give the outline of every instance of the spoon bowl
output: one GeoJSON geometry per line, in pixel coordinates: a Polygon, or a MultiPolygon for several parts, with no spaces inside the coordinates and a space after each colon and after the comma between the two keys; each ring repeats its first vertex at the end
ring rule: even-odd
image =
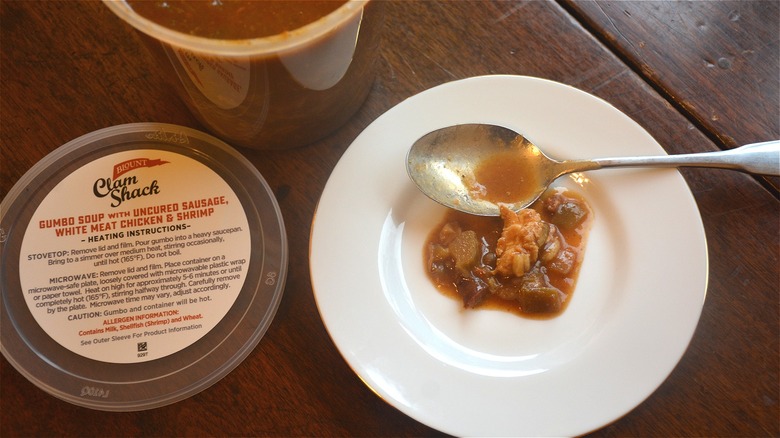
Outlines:
{"type": "Polygon", "coordinates": [[[714,167],[770,175],[780,175],[780,140],[751,144],[727,151],[652,157],[632,157],[558,161],[547,156],[536,146],[522,135],[508,128],[486,124],[462,124],[439,129],[423,136],[414,142],[407,155],[407,173],[420,190],[432,199],[450,208],[481,216],[499,216],[499,203],[507,204],[514,212],[527,207],[540,197],[552,182],[562,175],[608,167],[714,167]]]}
{"type": "MultiPolygon", "coordinates": [[[[498,216],[498,205],[492,200],[480,195],[484,186],[477,179],[478,166],[495,157],[506,157],[509,153],[521,157],[547,157],[532,143],[519,134],[509,129],[494,125],[466,124],[436,130],[422,137],[414,143],[407,156],[407,172],[423,193],[447,207],[481,216],[498,216]]],[[[554,161],[550,159],[537,160],[529,158],[535,165],[527,166],[521,175],[516,176],[530,183],[531,190],[524,190],[524,195],[513,202],[506,202],[516,211],[530,204],[538,198],[552,181],[550,174],[555,173],[549,168],[554,167],[554,161]]]]}

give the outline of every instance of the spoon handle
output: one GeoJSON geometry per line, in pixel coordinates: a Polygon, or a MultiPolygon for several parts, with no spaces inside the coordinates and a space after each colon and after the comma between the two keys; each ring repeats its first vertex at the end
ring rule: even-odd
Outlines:
{"type": "Polygon", "coordinates": [[[780,175],[780,140],[776,140],[745,145],[731,150],[713,152],[659,156],[614,158],[603,158],[581,163],[592,169],[611,167],[709,167],[738,170],[752,173],[776,176],[780,175]]]}

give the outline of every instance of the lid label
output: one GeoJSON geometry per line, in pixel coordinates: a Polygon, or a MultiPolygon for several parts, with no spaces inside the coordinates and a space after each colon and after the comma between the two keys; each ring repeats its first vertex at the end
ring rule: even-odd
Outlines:
{"type": "Polygon", "coordinates": [[[20,259],[20,279],[25,300],[35,320],[48,335],[70,351],[92,359],[115,363],[143,362],[167,356],[191,345],[215,327],[231,308],[243,286],[251,253],[250,236],[246,214],[237,196],[223,179],[207,166],[186,156],[159,150],[133,150],[102,157],[71,173],[52,189],[36,210],[23,238],[20,259]]]}

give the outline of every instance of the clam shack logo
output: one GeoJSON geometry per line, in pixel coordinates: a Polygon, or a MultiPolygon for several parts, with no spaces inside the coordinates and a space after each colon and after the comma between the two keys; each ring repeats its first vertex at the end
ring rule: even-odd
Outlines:
{"type": "Polygon", "coordinates": [[[95,196],[101,198],[108,197],[112,200],[111,207],[118,207],[125,201],[131,200],[136,198],[159,194],[160,190],[156,179],[147,184],[141,183],[135,175],[128,175],[129,172],[141,168],[150,168],[170,163],[161,159],[135,158],[114,165],[113,168],[112,176],[108,178],[98,178],[93,185],[93,192],[95,196]]]}

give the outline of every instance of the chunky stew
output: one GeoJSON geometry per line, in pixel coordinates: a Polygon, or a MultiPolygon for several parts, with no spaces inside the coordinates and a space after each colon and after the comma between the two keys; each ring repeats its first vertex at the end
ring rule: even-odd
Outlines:
{"type": "Polygon", "coordinates": [[[487,307],[503,309],[524,316],[548,317],[556,315],[564,310],[574,290],[581,263],[593,215],[588,203],[575,192],[561,188],[549,189],[532,207],[515,213],[501,203],[501,217],[481,217],[450,210],[442,222],[431,233],[426,243],[425,259],[428,275],[439,290],[462,301],[465,308],[487,307]]]}

